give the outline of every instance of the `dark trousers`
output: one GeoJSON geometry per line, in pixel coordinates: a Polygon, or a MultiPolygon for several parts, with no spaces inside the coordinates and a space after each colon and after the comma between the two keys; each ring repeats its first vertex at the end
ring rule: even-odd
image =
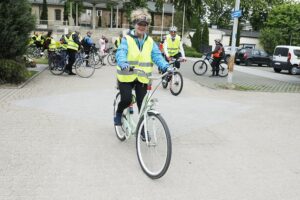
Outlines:
{"type": "Polygon", "coordinates": [[[123,113],[124,109],[125,109],[131,104],[132,100],[132,89],[135,88],[136,100],[139,111],[140,111],[143,100],[147,92],[147,84],[145,84],[141,83],[136,80],[133,82],[126,83],[124,82],[120,82],[118,81],[120,93],[121,95],[121,100],[118,106],[117,113],[123,113]]]}
{"type": "Polygon", "coordinates": [[[212,75],[214,75],[218,76],[219,74],[219,66],[222,58],[213,58],[213,61],[211,65],[212,67],[212,75]]]}
{"type": "Polygon", "coordinates": [[[68,63],[66,67],[66,70],[70,72],[72,72],[72,67],[76,59],[76,55],[77,51],[72,49],[67,49],[67,51],[69,58],[68,63]]]}
{"type": "MultiPolygon", "coordinates": [[[[180,58],[182,56],[180,52],[175,55],[171,57],[177,59],[180,58]]],[[[176,61],[174,65],[178,70],[180,67],[180,62],[178,61],[176,61]]]]}

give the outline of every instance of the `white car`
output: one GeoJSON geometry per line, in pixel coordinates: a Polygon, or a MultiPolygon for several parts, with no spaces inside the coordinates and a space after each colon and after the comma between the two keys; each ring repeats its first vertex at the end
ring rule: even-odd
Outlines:
{"type": "MultiPolygon", "coordinates": [[[[231,46],[224,46],[223,49],[224,47],[225,55],[224,59],[227,63],[229,58],[230,57],[231,51],[231,46]]],[[[239,51],[238,50],[238,47],[236,47],[235,52],[239,51]]]]}
{"type": "Polygon", "coordinates": [[[294,46],[280,45],[275,47],[271,66],[273,67],[274,71],[278,73],[282,71],[280,70],[288,70],[290,74],[296,75],[294,74],[300,73],[300,47],[298,46],[294,46]]]}

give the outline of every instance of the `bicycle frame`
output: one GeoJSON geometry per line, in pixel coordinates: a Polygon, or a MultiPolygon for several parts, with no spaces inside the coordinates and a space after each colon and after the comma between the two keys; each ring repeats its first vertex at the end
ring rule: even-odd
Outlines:
{"type": "MultiPolygon", "coordinates": [[[[158,100],[158,99],[152,97],[155,92],[161,83],[162,81],[161,79],[160,81],[157,85],[153,91],[151,91],[151,86],[148,86],[146,95],[145,96],[143,100],[140,112],[138,115],[138,122],[143,116],[144,118],[144,131],[146,135],[147,133],[147,114],[148,112],[152,112],[158,114],[160,113],[153,108],[157,104],[158,100]]],[[[137,125],[135,121],[133,120],[132,115],[129,110],[127,107],[125,114],[125,117],[123,123],[126,140],[127,139],[131,138],[129,137],[136,134],[138,130],[135,129],[137,129],[137,125]]],[[[150,80],[160,79],[165,76],[168,72],[167,72],[162,75],[157,77],[149,77],[150,80]]],[[[145,134],[147,144],[149,144],[148,138],[145,134]]],[[[154,141],[156,141],[156,138],[154,138],[154,141]]],[[[142,73],[144,73],[143,70],[142,73]]]]}

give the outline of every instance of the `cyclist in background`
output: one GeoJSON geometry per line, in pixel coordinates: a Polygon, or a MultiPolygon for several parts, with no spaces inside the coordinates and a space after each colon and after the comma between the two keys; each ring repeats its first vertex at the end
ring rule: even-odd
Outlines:
{"type": "Polygon", "coordinates": [[[220,39],[216,39],[214,40],[216,45],[214,51],[211,52],[211,53],[213,57],[213,61],[211,65],[212,67],[212,75],[209,77],[219,76],[219,68],[220,62],[222,59],[225,53],[224,54],[224,49],[220,39]]]}
{"type": "MultiPolygon", "coordinates": [[[[181,57],[182,59],[182,61],[186,61],[185,54],[181,40],[181,38],[178,34],[177,36],[177,27],[173,26],[174,27],[170,27],[170,33],[171,34],[167,35],[166,40],[165,40],[163,45],[164,49],[164,52],[168,61],[169,61],[173,58],[177,59],[181,57]]],[[[179,69],[180,67],[180,62],[176,61],[174,66],[179,69]]]]}
{"type": "Polygon", "coordinates": [[[122,114],[124,110],[131,104],[132,100],[132,89],[135,88],[136,97],[137,105],[140,112],[143,99],[145,96],[147,91],[147,87],[149,80],[145,75],[128,70],[129,66],[133,66],[137,69],[143,70],[149,77],[152,73],[153,69],[153,61],[162,71],[166,71],[168,69],[169,65],[162,56],[160,51],[157,45],[153,40],[151,36],[147,35],[146,32],[151,21],[151,16],[146,9],[137,9],[132,12],[131,17],[132,22],[134,26],[134,29],[129,31],[128,35],[122,38],[120,46],[119,46],[116,54],[117,64],[117,79],[121,97],[121,101],[118,105],[117,111],[114,120],[114,124],[118,126],[122,125],[121,120],[122,114]]]}

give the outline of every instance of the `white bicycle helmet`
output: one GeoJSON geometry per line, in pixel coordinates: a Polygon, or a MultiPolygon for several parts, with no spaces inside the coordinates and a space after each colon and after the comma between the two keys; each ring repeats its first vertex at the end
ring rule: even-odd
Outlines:
{"type": "Polygon", "coordinates": [[[171,26],[173,27],[170,27],[169,31],[172,32],[177,32],[177,27],[175,26],[171,26]]]}

